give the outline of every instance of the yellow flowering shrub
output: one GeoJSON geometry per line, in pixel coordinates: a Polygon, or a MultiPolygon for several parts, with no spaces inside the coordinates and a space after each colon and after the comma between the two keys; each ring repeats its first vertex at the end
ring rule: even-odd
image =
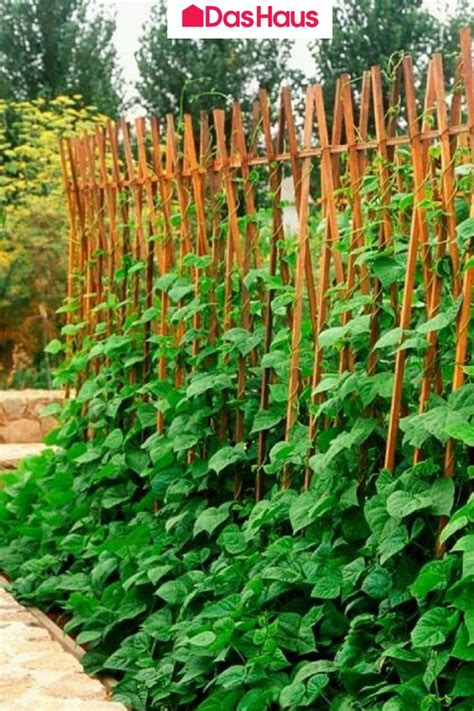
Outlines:
{"type": "MultiPolygon", "coordinates": [[[[62,181],[58,139],[88,128],[106,119],[93,107],[83,107],[79,96],[59,96],[53,100],[15,101],[0,100],[0,385],[20,384],[18,373],[12,381],[12,369],[18,368],[44,371],[42,356],[43,345],[55,334],[58,325],[55,313],[65,294],[68,244],[68,221],[62,181]]],[[[39,384],[46,384],[40,377],[39,384]]]]}

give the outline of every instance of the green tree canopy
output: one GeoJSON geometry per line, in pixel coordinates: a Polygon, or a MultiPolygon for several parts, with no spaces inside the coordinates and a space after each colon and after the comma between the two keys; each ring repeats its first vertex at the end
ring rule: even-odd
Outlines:
{"type": "Polygon", "coordinates": [[[104,13],[103,8],[93,9],[90,0],[3,0],[0,4],[0,99],[30,100],[42,97],[48,99],[63,94],[73,95],[80,94],[87,105],[96,105],[100,111],[109,115],[117,114],[120,105],[119,74],[116,52],[112,40],[115,29],[115,21],[104,13]]]}
{"type": "Polygon", "coordinates": [[[162,1],[153,7],[150,19],[144,26],[137,58],[140,76],[137,88],[142,103],[150,110],[158,114],[189,112],[195,115],[201,110],[211,107],[224,107],[228,98],[239,98],[244,104],[254,97],[259,86],[275,93],[285,78],[295,78],[296,74],[288,65],[292,43],[284,40],[183,40],[166,38],[166,8],[162,1]]]}
{"type": "Polygon", "coordinates": [[[364,70],[373,65],[386,66],[391,57],[401,52],[408,52],[415,56],[418,74],[424,70],[429,57],[433,52],[444,51],[447,62],[454,63],[453,55],[459,47],[457,31],[460,26],[470,24],[474,27],[474,0],[458,0],[454,8],[453,3],[447,4],[444,13],[434,15],[422,0],[338,0],[334,14],[334,32],[332,41],[316,41],[312,43],[311,49],[315,62],[316,80],[324,83],[329,97],[333,95],[336,79],[342,72],[349,72],[353,78],[361,76],[364,70]]]}

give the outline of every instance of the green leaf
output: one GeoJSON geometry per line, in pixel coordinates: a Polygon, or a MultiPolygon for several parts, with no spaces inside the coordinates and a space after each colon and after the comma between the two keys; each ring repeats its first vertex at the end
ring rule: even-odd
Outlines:
{"type": "Polygon", "coordinates": [[[453,480],[445,477],[435,481],[430,489],[429,494],[432,502],[430,508],[430,512],[434,515],[440,516],[449,515],[453,506],[455,493],[455,488],[453,480]]]}
{"type": "Polygon", "coordinates": [[[125,455],[125,459],[126,463],[129,468],[140,476],[147,472],[147,467],[149,464],[149,457],[147,453],[142,450],[132,450],[134,449],[126,451],[125,455]]]}
{"type": "Polygon", "coordinates": [[[218,474],[227,467],[238,462],[246,459],[245,443],[239,443],[233,447],[229,446],[220,448],[209,460],[209,468],[214,470],[218,474]]]}
{"type": "Polygon", "coordinates": [[[120,449],[123,443],[124,438],[123,434],[121,430],[117,428],[113,430],[109,433],[104,441],[104,447],[110,450],[116,450],[120,449]]]}
{"type": "Polygon", "coordinates": [[[286,708],[299,706],[302,702],[304,698],[306,689],[304,684],[296,682],[293,682],[292,684],[285,687],[282,690],[279,698],[280,708],[286,708]]]}
{"type": "Polygon", "coordinates": [[[474,644],[470,643],[468,630],[465,624],[461,624],[458,629],[455,641],[454,646],[451,652],[452,657],[465,661],[474,661],[474,644]]]}
{"type": "Polygon", "coordinates": [[[417,333],[424,334],[431,332],[440,330],[444,328],[452,323],[454,319],[454,315],[452,316],[447,313],[440,313],[435,316],[424,323],[417,327],[417,333]]]}
{"type": "Polygon", "coordinates": [[[77,637],[76,640],[79,645],[86,644],[100,640],[102,637],[102,630],[90,630],[81,632],[77,637]]]}
{"type": "Polygon", "coordinates": [[[132,655],[131,650],[124,648],[119,648],[103,662],[103,666],[105,669],[116,670],[126,670],[130,665],[132,661],[132,655]]]}
{"type": "Polygon", "coordinates": [[[338,343],[343,341],[346,335],[347,331],[347,326],[337,326],[332,328],[327,329],[321,332],[318,339],[318,345],[323,348],[331,347],[338,343]]]}
{"type": "Polygon", "coordinates": [[[456,229],[458,238],[460,239],[462,243],[468,242],[474,235],[474,217],[470,217],[458,224],[456,229]]]}
{"type": "Polygon", "coordinates": [[[426,669],[423,675],[423,681],[428,691],[433,686],[449,661],[450,655],[447,650],[436,650],[438,651],[431,650],[430,655],[426,669]]]}
{"type": "Polygon", "coordinates": [[[456,673],[454,686],[449,695],[454,698],[466,697],[470,697],[474,696],[474,664],[470,663],[462,666],[456,673]]]}
{"type": "Polygon", "coordinates": [[[101,450],[97,447],[91,447],[85,452],[76,458],[75,461],[78,464],[86,464],[97,460],[101,458],[102,454],[101,450]]]}
{"type": "Polygon", "coordinates": [[[254,420],[252,429],[250,434],[254,434],[262,431],[270,429],[274,427],[280,423],[284,418],[284,414],[277,413],[267,410],[259,410],[256,414],[254,420]]]}
{"type": "Polygon", "coordinates": [[[461,421],[448,424],[445,429],[446,433],[448,436],[461,441],[465,444],[470,447],[474,447],[474,424],[469,423],[465,421],[461,421]]]}
{"type": "Polygon", "coordinates": [[[166,575],[172,570],[172,566],[164,564],[166,565],[154,566],[147,571],[147,576],[154,586],[158,581],[166,575]]]}
{"type": "Polygon", "coordinates": [[[232,665],[219,674],[216,680],[216,685],[223,687],[225,689],[241,688],[245,682],[246,676],[246,668],[242,665],[232,665]]]}
{"type": "Polygon", "coordinates": [[[362,589],[366,594],[375,599],[381,600],[389,595],[392,585],[392,579],[390,573],[383,568],[379,567],[369,573],[363,582],[362,589]]]}
{"type": "Polygon", "coordinates": [[[468,635],[468,644],[473,646],[474,642],[474,606],[473,609],[467,610],[464,613],[464,622],[468,635]]]}
{"type": "Polygon", "coordinates": [[[52,416],[57,417],[61,413],[62,409],[62,405],[56,401],[45,406],[41,410],[41,417],[52,416]]]}
{"type": "Polygon", "coordinates": [[[209,631],[205,631],[190,638],[189,639],[189,643],[194,646],[201,647],[208,647],[212,645],[216,640],[216,636],[213,632],[209,631]]]}
{"type": "Polygon", "coordinates": [[[440,542],[443,543],[452,535],[463,528],[467,527],[470,522],[474,521],[474,494],[471,494],[467,503],[453,514],[450,520],[441,532],[440,538],[440,542]]]}
{"type": "Polygon", "coordinates": [[[103,585],[105,581],[118,567],[118,559],[114,558],[107,558],[100,560],[97,564],[93,569],[91,575],[91,579],[94,585],[99,586],[103,585]]]}
{"type": "Polygon", "coordinates": [[[329,683],[329,677],[325,674],[318,674],[309,679],[305,696],[305,706],[310,706],[315,699],[319,697],[324,689],[329,683]]]}
{"type": "Polygon", "coordinates": [[[271,463],[278,462],[288,462],[295,453],[295,445],[291,442],[284,441],[280,441],[275,444],[270,451],[269,455],[271,463]]]}
{"type": "Polygon", "coordinates": [[[236,524],[231,524],[225,528],[220,535],[218,541],[226,551],[232,555],[237,555],[243,552],[247,548],[247,543],[244,535],[236,524]]]}
{"type": "Polygon", "coordinates": [[[241,696],[241,692],[240,689],[225,690],[220,689],[207,698],[196,707],[196,711],[235,711],[238,701],[241,696]]]}
{"type": "MultiPolygon", "coordinates": [[[[177,453],[186,452],[192,448],[199,440],[199,435],[196,433],[182,433],[175,436],[172,443],[173,451],[177,453]]],[[[153,457],[156,458],[156,452],[152,452],[153,457]]]]}
{"type": "Polygon", "coordinates": [[[265,711],[270,708],[272,694],[270,690],[257,688],[249,691],[240,699],[237,707],[237,711],[265,711]]]}
{"type": "Polygon", "coordinates": [[[404,266],[392,256],[382,254],[376,256],[372,261],[372,269],[375,275],[380,281],[383,287],[386,289],[404,275],[404,266]]]}
{"type": "Polygon", "coordinates": [[[317,569],[316,583],[311,592],[311,597],[318,598],[325,600],[330,600],[339,597],[343,582],[342,573],[339,567],[336,568],[324,566],[317,569]]]}
{"type": "Polygon", "coordinates": [[[317,661],[305,663],[299,668],[293,680],[295,682],[301,682],[314,675],[329,672],[333,672],[337,671],[337,665],[333,662],[329,660],[317,660],[317,661]]]}
{"type": "Polygon", "coordinates": [[[226,503],[218,507],[211,507],[204,510],[197,518],[194,525],[193,536],[197,536],[200,532],[205,532],[210,535],[223,523],[229,518],[229,514],[231,503],[226,503]]]}
{"type": "Polygon", "coordinates": [[[168,581],[162,584],[158,589],[155,594],[165,600],[168,604],[173,605],[179,604],[183,602],[188,592],[186,585],[180,580],[176,580],[174,581],[168,581]]]}
{"type": "Polygon", "coordinates": [[[428,494],[415,494],[405,491],[395,491],[387,498],[387,510],[390,515],[395,518],[403,518],[415,512],[416,511],[428,508],[432,503],[432,497],[428,494]]]}
{"type": "Polygon", "coordinates": [[[261,341],[261,337],[260,334],[254,334],[242,328],[234,328],[225,332],[224,339],[234,344],[242,356],[245,357],[257,347],[261,341]]]}
{"type": "Polygon", "coordinates": [[[391,519],[386,522],[382,529],[378,547],[378,552],[380,556],[380,563],[383,565],[386,561],[404,549],[409,544],[409,537],[407,527],[400,523],[399,519],[391,519]]]}
{"type": "Polygon", "coordinates": [[[297,498],[292,501],[289,512],[290,522],[294,533],[296,533],[304,528],[314,521],[317,517],[322,515],[331,509],[335,499],[330,495],[324,495],[318,498],[313,492],[305,491],[300,494],[297,498]]]}
{"type": "Polygon", "coordinates": [[[449,632],[448,612],[446,608],[438,607],[434,607],[421,616],[411,634],[411,639],[412,643],[415,648],[424,647],[432,647],[437,646],[445,642],[449,632]]]}
{"type": "Polygon", "coordinates": [[[53,339],[52,341],[48,343],[44,350],[47,353],[52,355],[56,355],[60,353],[64,348],[63,344],[57,339],[53,339]]]}
{"type": "Polygon", "coordinates": [[[422,568],[413,584],[410,587],[410,592],[419,600],[424,600],[432,591],[441,590],[446,588],[449,580],[449,567],[445,561],[436,560],[426,563],[422,568]]]}
{"type": "Polygon", "coordinates": [[[474,551],[474,533],[470,533],[472,534],[467,534],[460,538],[455,544],[452,549],[454,551],[470,551],[470,552],[474,551]]]}
{"type": "Polygon", "coordinates": [[[170,289],[168,293],[171,300],[176,303],[180,301],[189,295],[194,293],[194,286],[191,284],[186,284],[184,285],[177,285],[170,289]]]}
{"type": "Polygon", "coordinates": [[[382,335],[374,345],[374,349],[379,349],[396,346],[400,344],[403,332],[401,328],[397,327],[389,331],[382,335]]]}
{"type": "Polygon", "coordinates": [[[200,373],[194,376],[186,391],[186,396],[189,398],[201,395],[210,390],[215,392],[232,387],[233,381],[231,376],[222,374],[218,375],[214,374],[210,375],[200,373]]]}
{"type": "Polygon", "coordinates": [[[76,398],[79,403],[83,403],[87,402],[93,398],[98,392],[99,388],[95,380],[88,380],[83,383],[76,398]]]}

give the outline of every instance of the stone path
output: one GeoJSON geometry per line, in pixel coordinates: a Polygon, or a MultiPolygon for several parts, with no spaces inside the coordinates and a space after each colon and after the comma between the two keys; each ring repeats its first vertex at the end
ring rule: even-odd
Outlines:
{"type": "Polygon", "coordinates": [[[46,448],[46,445],[42,443],[18,443],[16,444],[0,444],[0,470],[5,469],[15,469],[24,458],[30,456],[38,454],[46,448]]]}
{"type": "Polygon", "coordinates": [[[98,680],[90,678],[85,674],[79,661],[62,647],[38,621],[28,609],[23,607],[8,593],[0,587],[0,711],[127,711],[123,705],[109,700],[107,690],[98,680]]]}

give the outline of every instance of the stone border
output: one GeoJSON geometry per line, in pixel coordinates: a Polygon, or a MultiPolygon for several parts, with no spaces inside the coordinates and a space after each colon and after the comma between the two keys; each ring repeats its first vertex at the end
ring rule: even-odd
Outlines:
{"type": "Polygon", "coordinates": [[[68,711],[126,711],[126,707],[120,703],[110,700],[110,680],[100,680],[86,676],[79,660],[85,652],[43,613],[35,608],[24,608],[2,587],[7,581],[0,576],[0,708],[4,711],[68,711]]]}
{"type": "Polygon", "coordinates": [[[46,434],[58,424],[54,416],[42,414],[47,405],[64,403],[65,393],[59,390],[39,390],[27,389],[25,390],[6,390],[0,391],[0,443],[32,443],[41,442],[46,434]]]}

